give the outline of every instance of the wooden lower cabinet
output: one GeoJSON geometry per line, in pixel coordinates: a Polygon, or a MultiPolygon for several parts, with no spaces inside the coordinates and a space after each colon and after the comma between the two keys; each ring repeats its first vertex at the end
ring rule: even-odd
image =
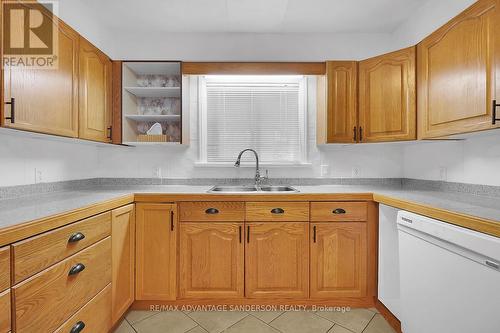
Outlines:
{"type": "Polygon", "coordinates": [[[135,214],[134,203],[112,211],[112,224],[111,222],[112,236],[112,320],[113,324],[119,320],[133,302],[135,298],[134,292],[135,258],[135,214]]]}
{"type": "Polygon", "coordinates": [[[175,300],[176,296],[176,210],[175,205],[169,204],[138,203],[136,206],[136,288],[135,292],[137,300],[175,300]]]}
{"type": "Polygon", "coordinates": [[[108,237],[51,267],[16,285],[12,289],[14,303],[12,307],[15,332],[19,333],[26,332],[52,332],[79,310],[111,282],[111,239],[108,237]]]}
{"type": "Polygon", "coordinates": [[[54,333],[80,332],[78,328],[83,326],[85,328],[81,332],[104,333],[108,333],[111,326],[111,285],[109,285],[98,294],[60,327],[54,333]]]}
{"type": "Polygon", "coordinates": [[[264,222],[262,223],[246,223],[245,276],[245,288],[246,298],[307,298],[309,294],[309,222],[264,222]]]}
{"type": "Polygon", "coordinates": [[[180,228],[179,257],[179,298],[242,298],[244,294],[244,262],[243,223],[224,223],[200,222],[198,223],[181,223],[180,228]]]}
{"type": "Polygon", "coordinates": [[[310,249],[311,261],[310,270],[311,282],[310,297],[315,298],[354,297],[363,297],[367,295],[367,222],[334,222],[332,223],[311,223],[312,240],[310,249]]]}
{"type": "Polygon", "coordinates": [[[6,333],[11,331],[11,297],[10,290],[6,290],[6,291],[0,293],[0,333],[6,333]]]}

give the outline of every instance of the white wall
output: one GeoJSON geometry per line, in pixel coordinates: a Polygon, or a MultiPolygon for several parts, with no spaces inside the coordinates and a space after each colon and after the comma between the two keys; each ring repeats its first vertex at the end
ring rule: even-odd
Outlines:
{"type": "Polygon", "coordinates": [[[396,49],[407,47],[417,44],[423,39],[459,13],[478,0],[427,0],[427,2],[422,6],[405,22],[393,33],[393,47],[396,49]]]}
{"type": "Polygon", "coordinates": [[[60,138],[52,138],[48,136],[36,134],[31,134],[5,129],[0,129],[0,186],[22,185],[35,183],[35,169],[41,172],[41,182],[50,182],[97,177],[98,173],[97,167],[98,163],[98,153],[96,145],[72,139],[60,138]]]}
{"type": "Polygon", "coordinates": [[[464,141],[449,141],[427,142],[414,143],[405,147],[404,152],[404,177],[411,178],[433,180],[441,180],[455,182],[459,182],[500,186],[500,130],[495,130],[490,132],[478,133],[472,135],[464,141]]]}
{"type": "Polygon", "coordinates": [[[277,34],[255,33],[160,33],[124,33],[112,32],[111,48],[110,53],[113,59],[141,60],[146,59],[170,59],[188,61],[323,61],[329,59],[363,59],[393,50],[391,34],[343,34],[301,33],[277,34]]]}
{"type": "MultiPolygon", "coordinates": [[[[99,147],[99,168],[103,177],[152,177],[155,169],[160,168],[162,177],[169,178],[226,178],[253,177],[254,173],[253,167],[247,167],[237,168],[230,166],[224,168],[199,166],[194,163],[198,160],[199,143],[197,128],[198,109],[197,90],[196,80],[191,80],[189,91],[190,99],[191,143],[189,147],[167,147],[161,146],[129,148],[99,147]]],[[[268,167],[271,178],[287,178],[348,177],[352,177],[352,169],[356,168],[360,171],[357,177],[370,178],[402,177],[403,171],[402,162],[404,145],[394,144],[364,145],[359,146],[351,145],[341,145],[317,147],[316,142],[316,80],[311,76],[308,81],[308,153],[311,166],[303,167],[268,167]],[[321,175],[321,165],[328,165],[328,171],[326,175],[321,175]]]]}

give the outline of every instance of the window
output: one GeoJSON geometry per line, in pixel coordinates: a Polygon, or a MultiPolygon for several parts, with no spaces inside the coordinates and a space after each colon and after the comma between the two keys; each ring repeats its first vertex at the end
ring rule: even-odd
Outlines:
{"type": "MultiPolygon", "coordinates": [[[[259,154],[261,162],[266,164],[293,165],[306,163],[306,88],[307,78],[302,76],[202,76],[199,81],[200,163],[222,165],[233,164],[239,152],[246,148],[255,149],[259,154]]],[[[242,161],[253,161],[254,157],[250,154],[243,157],[242,161]]]]}

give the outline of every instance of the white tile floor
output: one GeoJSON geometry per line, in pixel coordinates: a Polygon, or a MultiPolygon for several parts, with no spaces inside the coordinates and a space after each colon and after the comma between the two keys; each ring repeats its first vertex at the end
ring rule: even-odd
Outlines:
{"type": "Polygon", "coordinates": [[[396,333],[375,309],[352,309],[345,312],[321,311],[314,312],[310,311],[292,311],[284,312],[276,311],[254,312],[209,312],[196,311],[192,312],[173,311],[165,312],[137,311],[130,311],[124,320],[114,333],[217,333],[221,332],[234,333],[359,333],[396,333]]]}

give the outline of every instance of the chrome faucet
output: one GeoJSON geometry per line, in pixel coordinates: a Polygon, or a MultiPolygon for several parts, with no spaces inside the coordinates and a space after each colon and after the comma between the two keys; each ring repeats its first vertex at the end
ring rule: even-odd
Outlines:
{"type": "Polygon", "coordinates": [[[258,154],[255,150],[251,149],[244,149],[244,150],[240,152],[234,165],[236,167],[240,167],[241,161],[241,156],[247,151],[253,152],[253,153],[255,156],[256,162],[255,181],[255,185],[258,186],[260,185],[263,179],[268,178],[266,177],[261,177],[260,173],[259,164],[259,159],[258,154]]]}

